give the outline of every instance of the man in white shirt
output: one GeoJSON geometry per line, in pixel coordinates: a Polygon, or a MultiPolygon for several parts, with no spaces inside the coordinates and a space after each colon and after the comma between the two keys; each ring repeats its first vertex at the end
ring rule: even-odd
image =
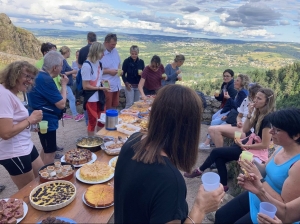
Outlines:
{"type": "Polygon", "coordinates": [[[118,69],[122,68],[121,67],[121,60],[118,52],[116,48],[115,49],[117,42],[117,35],[111,33],[106,35],[104,43],[106,50],[104,53],[104,57],[101,60],[103,68],[103,80],[108,80],[109,82],[111,91],[109,92],[105,91],[106,103],[106,109],[110,109],[115,108],[119,105],[119,94],[121,87],[121,82],[120,78],[118,74],[118,69]]]}

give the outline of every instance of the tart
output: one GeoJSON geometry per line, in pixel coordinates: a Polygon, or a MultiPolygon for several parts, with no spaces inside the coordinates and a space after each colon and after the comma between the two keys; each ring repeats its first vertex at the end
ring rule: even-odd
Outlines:
{"type": "Polygon", "coordinates": [[[92,164],[87,164],[83,165],[80,169],[80,176],[83,180],[92,181],[100,181],[104,180],[108,178],[114,173],[114,169],[107,164],[103,162],[96,161],[92,164]]]}
{"type": "Polygon", "coordinates": [[[127,114],[121,114],[117,117],[123,120],[121,121],[124,123],[131,123],[135,122],[137,118],[134,116],[127,114]]]}
{"type": "Polygon", "coordinates": [[[84,198],[87,204],[93,207],[106,207],[112,205],[114,201],[114,196],[113,192],[114,190],[112,186],[99,184],[98,185],[94,185],[88,188],[84,196],[84,198]]]}
{"type": "Polygon", "coordinates": [[[74,196],[75,196],[76,192],[74,185],[66,181],[64,181],[59,182],[49,182],[40,186],[35,192],[32,192],[30,199],[31,203],[41,206],[45,207],[50,206],[61,204],[68,201],[69,200],[74,196]]]}
{"type": "Polygon", "coordinates": [[[92,152],[90,150],[78,148],[77,149],[73,149],[69,151],[65,154],[65,161],[74,165],[78,165],[86,163],[92,160],[92,152]]]}

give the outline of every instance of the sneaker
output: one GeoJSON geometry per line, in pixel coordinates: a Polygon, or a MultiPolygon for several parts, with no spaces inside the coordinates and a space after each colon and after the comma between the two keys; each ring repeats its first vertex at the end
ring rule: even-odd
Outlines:
{"type": "Polygon", "coordinates": [[[205,149],[203,150],[211,149],[210,144],[206,145],[205,143],[200,143],[199,145],[199,149],[205,149]]]}
{"type": "Polygon", "coordinates": [[[227,192],[229,189],[229,187],[227,186],[223,186],[224,190],[224,192],[227,192]]]}
{"type": "Polygon", "coordinates": [[[65,120],[69,119],[73,119],[73,117],[72,116],[65,113],[63,116],[64,121],[65,120]]]}
{"type": "Polygon", "coordinates": [[[61,151],[59,152],[63,151],[64,148],[62,147],[58,147],[57,145],[57,150],[55,151],[61,151]]]}
{"type": "Polygon", "coordinates": [[[62,159],[60,158],[64,156],[61,154],[56,153],[55,155],[55,159],[62,159]]]}
{"type": "Polygon", "coordinates": [[[84,114],[79,114],[74,117],[74,118],[76,122],[80,121],[80,120],[84,119],[85,115],[84,117],[84,114]]]}
{"type": "Polygon", "coordinates": [[[196,177],[201,176],[203,172],[202,172],[197,169],[196,169],[191,173],[184,173],[184,177],[188,178],[192,178],[196,177]]]}

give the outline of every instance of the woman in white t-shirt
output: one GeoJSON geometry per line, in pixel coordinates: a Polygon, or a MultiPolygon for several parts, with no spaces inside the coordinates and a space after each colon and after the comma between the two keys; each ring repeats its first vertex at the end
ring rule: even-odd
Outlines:
{"type": "Polygon", "coordinates": [[[3,165],[10,175],[12,180],[17,186],[19,190],[26,185],[36,177],[38,176],[38,169],[44,165],[37,150],[33,144],[30,131],[31,125],[36,124],[41,121],[43,116],[41,110],[36,110],[30,115],[17,95],[20,92],[26,92],[33,83],[38,71],[34,66],[25,61],[16,61],[7,66],[5,69],[0,72],[0,128],[0,164],[3,165]]]}
{"type": "MultiPolygon", "coordinates": [[[[230,124],[226,124],[214,126],[209,127],[208,131],[210,136],[216,147],[223,147],[223,137],[234,139],[234,135],[235,131],[239,131],[242,132],[242,128],[244,121],[245,121],[248,114],[248,107],[249,103],[255,96],[257,92],[260,88],[262,88],[259,84],[255,83],[255,84],[250,85],[248,97],[244,99],[244,100],[240,106],[237,110],[238,111],[238,115],[236,119],[237,121],[236,126],[234,126],[230,124]]],[[[244,138],[246,133],[242,133],[241,139],[242,138],[244,138]]]]}
{"type": "Polygon", "coordinates": [[[110,90],[109,87],[103,87],[101,82],[103,73],[102,66],[100,59],[103,57],[105,49],[104,45],[98,42],[94,42],[90,47],[88,55],[87,62],[83,63],[81,70],[82,79],[82,83],[84,91],[84,99],[83,108],[87,110],[88,116],[88,125],[87,130],[89,137],[94,135],[96,125],[98,130],[103,127],[102,123],[98,122],[101,112],[105,112],[105,96],[103,91],[107,91],[110,90]]]}

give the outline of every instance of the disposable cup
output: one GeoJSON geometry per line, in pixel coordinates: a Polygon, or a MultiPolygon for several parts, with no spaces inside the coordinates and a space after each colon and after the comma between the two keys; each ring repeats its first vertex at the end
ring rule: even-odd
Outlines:
{"type": "Polygon", "coordinates": [[[208,172],[204,174],[203,174],[201,178],[205,191],[213,191],[217,189],[219,187],[220,183],[220,176],[216,173],[212,172],[208,172]]]}
{"type": "Polygon", "coordinates": [[[220,93],[220,90],[216,90],[215,92],[215,96],[218,97],[220,93]]]}
{"type": "Polygon", "coordinates": [[[273,219],[274,218],[277,211],[277,208],[272,204],[268,202],[261,202],[260,204],[260,208],[259,212],[268,216],[273,219]]]}
{"type": "Polygon", "coordinates": [[[39,121],[40,133],[42,134],[46,134],[47,133],[48,125],[48,121],[41,121],[40,123],[39,121]]]}
{"type": "Polygon", "coordinates": [[[118,75],[121,76],[123,71],[122,69],[118,69],[118,75]]]}
{"type": "Polygon", "coordinates": [[[235,131],[235,135],[234,135],[236,139],[240,139],[242,134],[240,131],[235,131]]]}
{"type": "Polygon", "coordinates": [[[138,75],[142,76],[140,75],[142,75],[142,70],[140,68],[138,71],[138,75]]]}
{"type": "Polygon", "coordinates": [[[252,153],[247,151],[243,151],[241,154],[241,160],[249,160],[247,161],[252,162],[253,158],[253,154],[252,153]]]}

